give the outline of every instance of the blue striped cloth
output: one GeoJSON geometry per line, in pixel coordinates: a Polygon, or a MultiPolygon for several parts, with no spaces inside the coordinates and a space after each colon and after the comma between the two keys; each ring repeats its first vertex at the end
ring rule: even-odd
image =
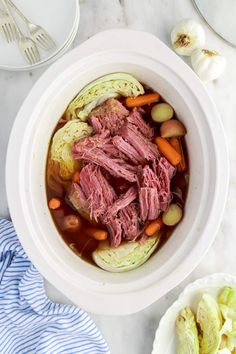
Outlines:
{"type": "Polygon", "coordinates": [[[110,353],[107,345],[97,328],[86,312],[80,309],[70,305],[56,304],[50,301],[46,296],[43,283],[43,278],[29,260],[22,247],[17,237],[12,223],[4,219],[0,219],[0,354],[75,354],[79,353],[86,354],[90,353],[97,354],[110,353]]]}

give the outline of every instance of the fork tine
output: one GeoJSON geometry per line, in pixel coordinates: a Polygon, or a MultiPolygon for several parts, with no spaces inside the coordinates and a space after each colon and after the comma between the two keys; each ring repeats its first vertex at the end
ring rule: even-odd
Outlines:
{"type": "Polygon", "coordinates": [[[43,49],[47,49],[48,47],[46,42],[44,42],[44,41],[39,34],[35,39],[38,45],[42,47],[43,49]]]}
{"type": "Polygon", "coordinates": [[[12,27],[10,23],[8,23],[7,26],[10,37],[10,40],[13,41],[14,41],[14,35],[12,29],[12,27]]]}
{"type": "Polygon", "coordinates": [[[5,29],[5,27],[3,24],[1,28],[2,29],[2,33],[3,32],[6,39],[9,44],[9,39],[7,33],[5,29]]]}
{"type": "Polygon", "coordinates": [[[31,47],[30,50],[30,52],[34,62],[35,64],[37,61],[37,54],[33,47],[31,47]]]}
{"type": "Polygon", "coordinates": [[[31,59],[32,64],[35,64],[35,60],[34,56],[32,52],[32,48],[30,47],[29,46],[28,51],[29,55],[31,59]]]}
{"type": "Polygon", "coordinates": [[[8,43],[9,42],[13,41],[11,39],[11,37],[8,26],[7,27],[7,22],[4,26],[7,34],[8,39],[8,43]]]}
{"type": "Polygon", "coordinates": [[[34,63],[37,63],[39,60],[40,59],[38,50],[36,46],[32,46],[31,49],[32,55],[34,59],[34,63]]]}
{"type": "Polygon", "coordinates": [[[43,32],[42,35],[48,43],[50,46],[55,46],[55,42],[53,40],[50,35],[49,35],[45,32],[43,32]]]}
{"type": "Polygon", "coordinates": [[[38,36],[45,47],[49,49],[53,47],[54,43],[50,38],[49,36],[48,36],[44,33],[40,33],[38,36]]]}
{"type": "Polygon", "coordinates": [[[50,47],[49,46],[49,44],[42,34],[40,33],[37,38],[38,38],[38,41],[46,48],[50,47]]]}
{"type": "Polygon", "coordinates": [[[34,53],[35,53],[37,63],[39,60],[40,62],[40,55],[37,47],[35,46],[33,49],[34,53]]]}
{"type": "Polygon", "coordinates": [[[32,61],[32,59],[30,55],[29,56],[28,48],[26,48],[24,52],[27,60],[31,65],[33,64],[32,61]]]}

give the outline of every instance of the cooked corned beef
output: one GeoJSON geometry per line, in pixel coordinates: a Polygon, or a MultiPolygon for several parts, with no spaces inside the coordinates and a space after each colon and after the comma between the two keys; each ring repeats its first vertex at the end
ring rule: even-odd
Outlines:
{"type": "Polygon", "coordinates": [[[137,197],[137,188],[134,186],[133,186],[129,188],[127,192],[119,196],[119,197],[107,211],[105,217],[106,220],[110,220],[114,218],[121,209],[123,209],[134,201],[137,197]]]}
{"type": "Polygon", "coordinates": [[[133,146],[135,150],[139,153],[142,158],[143,159],[148,161],[158,159],[160,155],[157,146],[150,141],[141,134],[136,127],[131,124],[127,123],[125,123],[121,128],[119,133],[127,142],[133,146]]]}
{"type": "Polygon", "coordinates": [[[144,113],[143,109],[135,107],[132,111],[130,115],[127,117],[127,121],[130,123],[131,123],[137,127],[141,134],[142,133],[146,138],[151,139],[152,139],[154,135],[153,129],[144,121],[142,117],[142,113],[144,113]]]}
{"type": "Polygon", "coordinates": [[[81,144],[78,141],[74,146],[72,150],[73,157],[76,159],[83,159],[86,161],[91,162],[95,164],[104,168],[108,172],[115,177],[121,177],[131,182],[135,182],[136,178],[136,167],[128,164],[122,159],[116,158],[112,158],[102,150],[99,148],[87,148],[85,144],[81,144]]]}
{"type": "Polygon", "coordinates": [[[142,234],[146,221],[157,219],[161,210],[166,210],[171,199],[170,182],[175,169],[165,158],[160,156],[157,146],[151,140],[153,136],[153,130],[142,118],[142,109],[135,109],[130,113],[118,100],[110,99],[92,111],[89,118],[90,123],[93,127],[95,134],[90,137],[86,137],[74,144],[72,151],[73,158],[83,160],[87,164],[81,169],[79,185],[73,184],[68,198],[79,212],[86,207],[91,216],[105,225],[110,233],[111,247],[117,247],[123,239],[133,241],[142,234]],[[122,179],[129,181],[126,193],[119,195],[120,191],[115,192],[110,184],[111,176],[122,179]]]}
{"type": "Polygon", "coordinates": [[[114,219],[110,221],[110,222],[106,224],[106,226],[110,235],[111,245],[111,247],[118,247],[122,240],[122,234],[123,232],[120,220],[119,218],[114,218],[114,219]]]}
{"type": "Polygon", "coordinates": [[[159,176],[160,184],[160,189],[158,189],[159,198],[160,204],[160,208],[163,212],[164,211],[166,210],[171,200],[170,183],[170,181],[173,176],[175,169],[164,157],[161,157],[157,165],[157,175],[159,176]]]}
{"type": "Polygon", "coordinates": [[[136,239],[139,236],[140,232],[139,222],[139,218],[136,206],[133,202],[131,204],[127,206],[119,212],[119,216],[123,230],[124,234],[124,239],[131,241],[136,239]]]}
{"type": "Polygon", "coordinates": [[[93,128],[96,133],[101,133],[105,130],[109,130],[111,135],[113,135],[117,133],[123,123],[125,117],[129,116],[129,112],[118,100],[111,98],[113,99],[109,99],[99,106],[92,111],[89,116],[89,121],[93,128]]]}
{"type": "Polygon", "coordinates": [[[160,190],[161,187],[160,182],[158,177],[151,168],[150,166],[146,165],[142,170],[141,181],[141,185],[144,187],[153,187],[158,189],[156,190],[160,190]]]}
{"type": "Polygon", "coordinates": [[[159,196],[156,188],[145,187],[141,187],[139,191],[139,195],[140,215],[141,221],[144,222],[147,220],[155,220],[158,216],[160,212],[159,196]]]}
{"type": "Polygon", "coordinates": [[[90,163],[84,167],[81,171],[80,176],[80,180],[79,184],[82,190],[88,201],[89,209],[90,213],[90,217],[96,220],[104,214],[108,207],[112,205],[116,197],[115,191],[107,181],[101,171],[101,168],[90,163]]]}
{"type": "Polygon", "coordinates": [[[143,162],[144,159],[143,158],[137,151],[134,147],[127,142],[120,136],[117,135],[112,138],[113,145],[130,160],[132,163],[137,164],[143,162]]]}

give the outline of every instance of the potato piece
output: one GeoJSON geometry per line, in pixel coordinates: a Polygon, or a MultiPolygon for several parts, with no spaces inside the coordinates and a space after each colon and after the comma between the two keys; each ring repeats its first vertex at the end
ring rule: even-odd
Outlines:
{"type": "Polygon", "coordinates": [[[77,216],[72,214],[68,214],[70,215],[65,216],[63,223],[63,227],[65,231],[70,232],[76,232],[80,229],[82,224],[81,219],[77,216]]]}
{"type": "Polygon", "coordinates": [[[179,205],[175,204],[171,204],[167,210],[163,213],[162,218],[164,224],[168,226],[173,226],[177,224],[181,220],[182,216],[182,210],[179,205]]]}
{"type": "Polygon", "coordinates": [[[186,130],[183,124],[179,121],[175,119],[171,119],[163,123],[162,124],[160,128],[161,137],[166,138],[178,137],[183,136],[186,134],[186,130]]]}
{"type": "Polygon", "coordinates": [[[155,105],[154,105],[151,111],[151,116],[153,121],[156,122],[160,123],[168,120],[172,118],[174,114],[174,111],[172,107],[167,103],[160,103],[155,105]]]}

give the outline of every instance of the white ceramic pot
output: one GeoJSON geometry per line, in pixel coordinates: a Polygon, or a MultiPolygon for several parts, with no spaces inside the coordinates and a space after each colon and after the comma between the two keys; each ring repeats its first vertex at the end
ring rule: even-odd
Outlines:
{"type": "Polygon", "coordinates": [[[29,257],[44,277],[76,304],[91,312],[103,314],[126,314],[133,313],[144,308],[162,296],[179,283],[190,273],[199,262],[213,241],[220,222],[227,194],[229,165],[224,133],[218,113],[201,82],[189,67],[159,40],[151,34],[127,30],[111,30],[97,35],[69,53],[49,68],[32,89],[19,112],[11,134],[8,151],[6,176],[8,200],[12,218],[22,244],[29,257]],[[82,260],[72,252],[59,235],[52,221],[47,205],[45,186],[45,167],[49,141],[54,127],[71,99],[89,82],[105,74],[119,71],[128,72],[160,93],[172,105],[187,129],[187,141],[190,160],[190,183],[184,218],[167,243],[141,267],[133,271],[121,274],[108,273],[82,260]]]}

